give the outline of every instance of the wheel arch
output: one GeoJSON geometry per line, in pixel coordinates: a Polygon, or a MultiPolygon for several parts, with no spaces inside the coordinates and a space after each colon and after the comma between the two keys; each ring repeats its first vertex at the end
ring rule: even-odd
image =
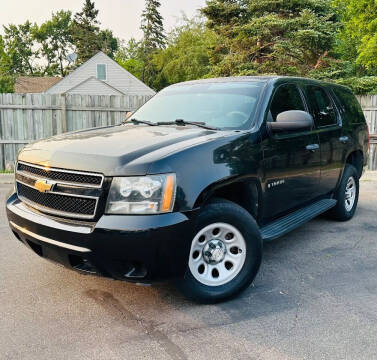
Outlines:
{"type": "Polygon", "coordinates": [[[364,155],[362,151],[363,150],[357,149],[352,150],[347,156],[345,161],[345,165],[348,164],[353,165],[356,169],[360,178],[362,174],[364,163],[364,155]]]}
{"type": "Polygon", "coordinates": [[[240,177],[217,182],[209,185],[200,193],[195,202],[195,208],[202,207],[212,199],[215,198],[223,198],[233,202],[244,208],[246,210],[257,220],[260,214],[262,194],[262,188],[259,179],[252,177],[240,177]]]}

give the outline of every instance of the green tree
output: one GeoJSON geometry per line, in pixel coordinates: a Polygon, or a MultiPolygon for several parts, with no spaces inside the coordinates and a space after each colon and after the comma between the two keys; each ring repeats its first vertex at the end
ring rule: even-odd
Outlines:
{"type": "Polygon", "coordinates": [[[11,60],[7,53],[5,52],[4,45],[4,41],[1,35],[0,36],[0,93],[9,93],[14,91],[14,80],[12,74],[12,67],[11,60]]]}
{"type": "Polygon", "coordinates": [[[72,51],[71,22],[71,12],[61,11],[55,14],[52,14],[52,18],[41,25],[40,27],[27,21],[23,24],[17,25],[11,24],[4,27],[4,49],[9,59],[10,71],[13,76],[22,75],[40,76],[61,74],[63,77],[65,74],[65,59],[68,51],[72,51]]]}
{"type": "Polygon", "coordinates": [[[48,74],[51,75],[60,74],[63,78],[66,74],[66,68],[68,64],[66,58],[69,53],[73,51],[72,26],[71,12],[62,10],[52,15],[51,19],[42,24],[39,28],[35,28],[33,35],[40,45],[40,54],[48,62],[42,75],[48,74]]]}
{"type": "Polygon", "coordinates": [[[343,25],[339,34],[338,50],[341,56],[344,60],[356,62],[355,64],[367,70],[367,73],[377,74],[377,2],[374,0],[335,0],[334,2],[340,14],[343,25]]]}
{"type": "Polygon", "coordinates": [[[136,41],[133,37],[127,42],[123,41],[119,41],[120,45],[117,51],[116,51],[114,59],[124,68],[132,74],[141,80],[144,67],[142,41],[136,41]]]}
{"type": "Polygon", "coordinates": [[[82,63],[86,61],[94,55],[98,50],[98,42],[97,35],[99,31],[99,22],[97,18],[99,10],[95,9],[95,4],[89,0],[85,0],[85,2],[82,11],[75,14],[74,17],[72,31],[73,39],[78,55],[78,63],[82,63]]]}
{"type": "Polygon", "coordinates": [[[13,93],[14,91],[14,81],[13,77],[9,76],[0,76],[0,93],[13,93]]]}
{"type": "Polygon", "coordinates": [[[215,32],[206,28],[201,18],[196,18],[191,20],[185,19],[183,24],[175,28],[168,36],[167,47],[154,55],[153,61],[158,72],[158,76],[155,79],[153,86],[158,90],[168,85],[179,82],[203,78],[211,72],[210,51],[220,43],[220,39],[215,32]]]}
{"type": "Polygon", "coordinates": [[[74,17],[72,29],[72,33],[73,41],[75,45],[78,56],[77,62],[80,64],[86,61],[98,52],[98,42],[99,22],[97,18],[99,10],[95,9],[95,4],[89,0],[85,0],[85,2],[82,11],[75,14],[74,17]]]}
{"type": "Polygon", "coordinates": [[[147,84],[152,85],[154,77],[156,76],[156,70],[153,64],[153,55],[159,50],[165,48],[166,39],[163,26],[163,19],[159,11],[161,4],[159,0],[146,0],[146,5],[142,15],[141,28],[143,32],[143,67],[141,80],[147,84]]]}
{"type": "Polygon", "coordinates": [[[98,37],[99,49],[113,59],[118,48],[118,42],[117,38],[115,38],[111,30],[107,29],[103,30],[98,33],[98,37]]]}
{"type": "Polygon", "coordinates": [[[128,41],[120,40],[118,40],[119,46],[117,52],[115,53],[115,57],[117,60],[138,59],[142,57],[142,41],[138,41],[134,38],[132,38],[128,41]]]}
{"type": "Polygon", "coordinates": [[[140,80],[142,77],[143,72],[144,68],[144,62],[141,60],[130,58],[131,59],[121,60],[117,60],[118,64],[120,65],[129,72],[140,80]]]}
{"type": "Polygon", "coordinates": [[[34,33],[38,26],[26,20],[25,24],[17,25],[12,24],[3,27],[4,29],[4,50],[9,58],[12,65],[11,68],[12,75],[18,74],[25,75],[34,75],[39,72],[35,62],[39,58],[40,52],[35,46],[34,33]]]}
{"type": "Polygon", "coordinates": [[[229,36],[232,32],[232,26],[238,24],[246,22],[247,8],[247,2],[239,0],[207,0],[206,6],[201,9],[202,14],[206,16],[208,20],[207,22],[207,26],[212,29],[217,29],[221,28],[222,33],[227,33],[229,36]]]}
{"type": "Polygon", "coordinates": [[[113,35],[112,30],[104,30],[100,31],[98,16],[99,11],[95,7],[95,3],[90,0],[85,0],[85,1],[82,11],[75,14],[74,16],[72,28],[72,38],[77,51],[78,57],[77,63],[80,64],[88,60],[101,50],[112,58],[118,46],[117,40],[113,35]]]}
{"type": "Polygon", "coordinates": [[[377,6],[374,1],[364,0],[333,0],[332,4],[340,20],[340,28],[336,36],[336,42],[334,47],[330,53],[331,56],[323,59],[320,66],[311,72],[310,75],[316,78],[333,81],[351,87],[356,94],[377,94],[377,65],[376,61],[377,55],[376,41],[375,37],[376,31],[375,27],[377,16],[377,6]]]}
{"type": "Polygon", "coordinates": [[[330,5],[330,0],[207,0],[207,6],[202,9],[202,13],[208,18],[207,26],[224,37],[223,44],[217,47],[212,54],[214,66],[212,71],[213,75],[250,75],[266,73],[277,74],[306,75],[312,70],[318,67],[323,58],[327,56],[333,45],[338,24],[337,19],[330,5]]]}

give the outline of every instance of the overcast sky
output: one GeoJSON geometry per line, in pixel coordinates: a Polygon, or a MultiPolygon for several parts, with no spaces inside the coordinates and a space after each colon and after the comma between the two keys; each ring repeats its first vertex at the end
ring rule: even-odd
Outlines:
{"type": "MultiPolygon", "coordinates": [[[[0,25],[5,25],[12,23],[18,24],[23,23],[27,20],[40,24],[50,17],[51,13],[62,9],[66,10],[70,10],[74,13],[81,9],[85,0],[0,0],[0,25]]],[[[128,39],[132,37],[141,38],[140,23],[140,16],[144,6],[144,0],[95,0],[96,8],[99,9],[99,18],[102,28],[108,28],[113,30],[114,35],[122,39],[128,39]]],[[[191,17],[196,13],[197,9],[201,7],[205,4],[205,0],[161,0],[161,13],[164,18],[165,29],[170,30],[180,16],[182,11],[187,15],[191,17]]],[[[1,26],[0,33],[2,33],[2,26],[1,26]]]]}

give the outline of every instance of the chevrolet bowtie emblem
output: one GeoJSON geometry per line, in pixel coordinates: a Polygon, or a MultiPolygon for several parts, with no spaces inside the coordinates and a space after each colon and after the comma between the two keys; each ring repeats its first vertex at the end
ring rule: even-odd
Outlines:
{"type": "Polygon", "coordinates": [[[38,190],[39,192],[44,193],[48,192],[52,190],[54,184],[49,182],[46,180],[37,180],[34,185],[34,188],[38,190]]]}

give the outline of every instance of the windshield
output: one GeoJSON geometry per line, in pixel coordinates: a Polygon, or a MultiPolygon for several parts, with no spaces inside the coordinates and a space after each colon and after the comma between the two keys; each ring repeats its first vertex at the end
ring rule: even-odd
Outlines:
{"type": "Polygon", "coordinates": [[[156,123],[161,122],[173,122],[178,119],[181,119],[188,122],[202,122],[209,126],[224,129],[246,129],[250,127],[254,119],[257,104],[265,82],[254,82],[203,83],[199,84],[172,86],[165,89],[160,92],[137,111],[133,114],[132,119],[134,119],[156,123]]]}

